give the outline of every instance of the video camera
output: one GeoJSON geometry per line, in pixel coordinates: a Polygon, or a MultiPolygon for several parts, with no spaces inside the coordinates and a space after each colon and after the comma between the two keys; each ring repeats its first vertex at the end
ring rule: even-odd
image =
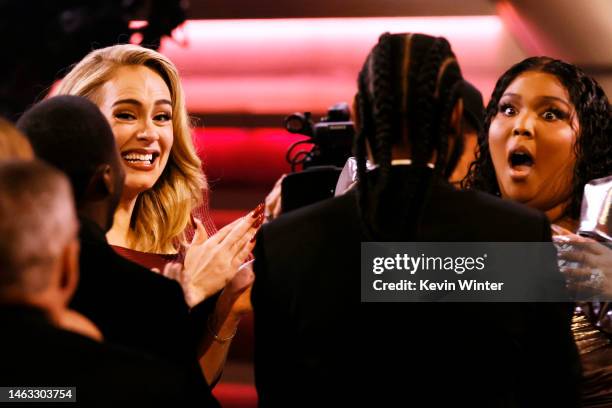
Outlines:
{"type": "Polygon", "coordinates": [[[302,164],[304,169],[314,166],[337,166],[341,168],[351,155],[354,133],[354,125],[350,118],[350,111],[347,103],[341,102],[330,107],[326,115],[317,124],[313,123],[310,112],[300,113],[293,113],[285,118],[285,128],[291,133],[309,136],[308,140],[298,142],[291,146],[287,154],[287,160],[292,166],[292,172],[297,164],[302,164]],[[295,156],[291,157],[294,147],[304,143],[314,144],[312,150],[305,152],[298,152],[295,156]]]}
{"type": "Polygon", "coordinates": [[[351,154],[355,130],[354,125],[350,118],[350,111],[347,103],[342,102],[336,104],[329,108],[327,115],[315,124],[312,119],[310,112],[294,113],[286,117],[284,123],[288,132],[308,136],[307,140],[298,141],[291,145],[286,154],[286,159],[291,165],[292,173],[283,179],[282,186],[282,207],[285,212],[334,196],[335,187],[342,168],[351,154]],[[301,150],[294,153],[296,147],[304,144],[314,144],[310,150],[301,150]],[[298,165],[302,165],[302,172],[297,171],[298,165]]]}

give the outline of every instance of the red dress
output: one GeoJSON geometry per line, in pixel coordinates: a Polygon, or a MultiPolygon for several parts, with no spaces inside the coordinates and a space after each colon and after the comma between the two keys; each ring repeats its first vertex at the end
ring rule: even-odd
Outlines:
{"type": "MultiPolygon", "coordinates": [[[[111,245],[115,252],[127,259],[149,269],[157,268],[160,272],[168,262],[183,262],[185,252],[183,247],[177,254],[163,254],[144,252],[118,246],[111,245]]],[[[194,218],[198,218],[203,224],[207,232],[209,237],[215,234],[217,231],[216,227],[210,215],[207,203],[207,196],[205,193],[204,198],[204,204],[194,210],[191,215],[192,221],[186,228],[186,237],[188,242],[191,241],[195,232],[195,226],[194,218]]]]}

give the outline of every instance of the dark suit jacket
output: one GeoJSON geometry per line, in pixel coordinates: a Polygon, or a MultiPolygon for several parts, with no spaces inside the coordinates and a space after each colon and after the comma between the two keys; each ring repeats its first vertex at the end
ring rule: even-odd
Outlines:
{"type": "Polygon", "coordinates": [[[217,406],[216,402],[210,393],[197,361],[195,338],[200,335],[206,326],[206,317],[214,303],[207,302],[199,307],[199,312],[190,314],[180,286],[177,282],[166,278],[128,260],[115,253],[106,241],[103,231],[91,221],[81,218],[80,241],[81,245],[80,260],[80,281],[70,307],[80,312],[92,320],[101,330],[106,341],[126,346],[168,359],[186,366],[210,396],[210,405],[217,406]]]}
{"type": "MultiPolygon", "coordinates": [[[[580,372],[576,350],[570,332],[572,304],[464,303],[360,303],[360,241],[367,241],[360,225],[356,190],[345,195],[289,213],[261,229],[255,250],[255,283],[252,291],[255,325],[255,374],[261,407],[327,405],[334,403],[380,406],[577,406],[578,394],[577,384],[580,372]]],[[[413,235],[403,237],[403,241],[550,241],[550,225],[543,214],[495,197],[472,191],[458,191],[440,180],[432,187],[430,199],[424,208],[420,226],[413,235]]],[[[392,182],[399,186],[417,182],[424,175],[408,167],[393,168],[392,182]]]]}
{"type": "MultiPolygon", "coordinates": [[[[206,406],[208,397],[198,385],[193,383],[191,376],[178,366],[153,357],[117,346],[99,343],[85,337],[52,326],[42,310],[21,306],[4,306],[0,307],[0,325],[2,332],[0,340],[0,382],[2,386],[25,386],[34,387],[49,386],[76,387],[77,404],[69,403],[57,404],[57,406],[109,407],[117,406],[196,407],[206,406]]],[[[38,403],[42,406],[53,406],[49,403],[38,403]]]]}

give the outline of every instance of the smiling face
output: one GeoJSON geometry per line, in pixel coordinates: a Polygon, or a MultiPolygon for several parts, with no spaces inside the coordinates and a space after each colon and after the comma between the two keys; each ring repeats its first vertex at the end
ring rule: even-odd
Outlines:
{"type": "Polygon", "coordinates": [[[117,69],[114,76],[101,87],[97,103],[111,125],[126,174],[124,194],[134,196],[153,187],[161,175],[168,161],[173,142],[172,106],[169,88],[159,74],[146,66],[124,66],[117,69]]]}
{"type": "Polygon", "coordinates": [[[541,72],[527,71],[516,78],[507,88],[501,97],[496,116],[492,119],[488,134],[490,151],[502,197],[512,199],[543,211],[551,211],[564,205],[570,198],[573,171],[576,160],[574,148],[578,131],[578,122],[574,107],[571,103],[566,89],[554,75],[541,72]]]}

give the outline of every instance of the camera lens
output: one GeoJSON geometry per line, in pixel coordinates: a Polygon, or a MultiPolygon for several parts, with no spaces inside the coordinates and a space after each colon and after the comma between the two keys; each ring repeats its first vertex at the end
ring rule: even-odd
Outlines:
{"type": "Polygon", "coordinates": [[[304,116],[300,114],[292,114],[286,118],[285,122],[285,126],[288,131],[294,133],[301,133],[305,126],[306,121],[304,116]]]}

